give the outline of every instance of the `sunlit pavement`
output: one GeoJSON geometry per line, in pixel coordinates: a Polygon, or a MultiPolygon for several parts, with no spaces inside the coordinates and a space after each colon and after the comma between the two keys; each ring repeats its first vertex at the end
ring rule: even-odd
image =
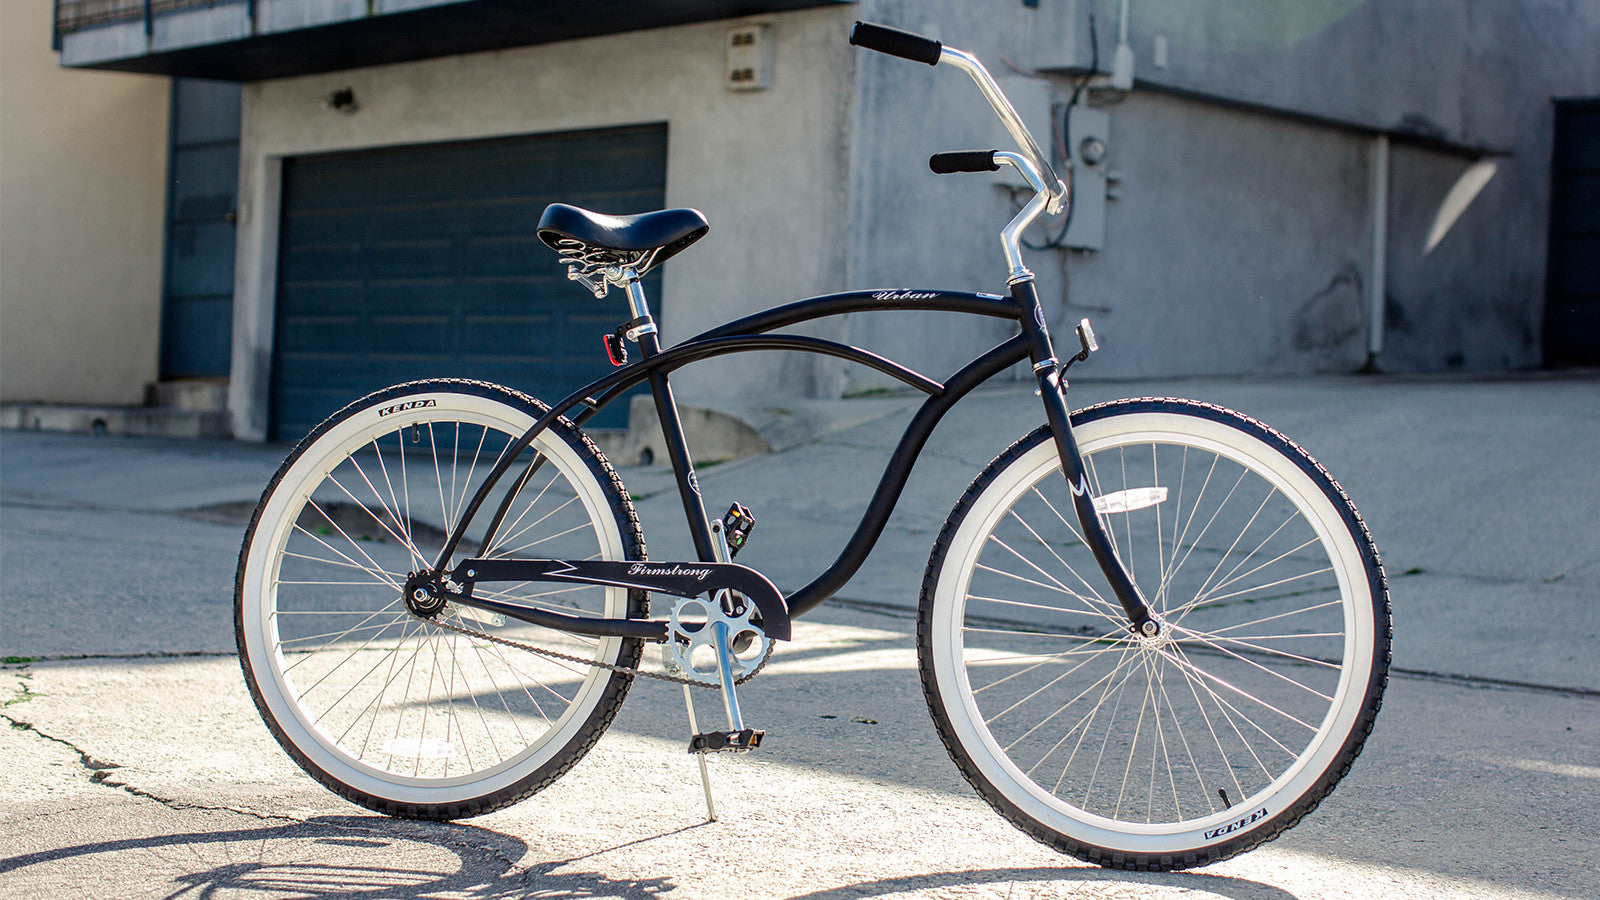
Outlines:
{"type": "MultiPolygon", "coordinates": [[[[927,550],[946,511],[981,463],[1030,426],[1033,398],[1015,390],[982,395],[939,432],[874,560],[843,593],[851,602],[822,608],[743,693],[746,717],[769,736],[757,754],[711,760],[721,821],[708,825],[677,688],[640,681],[607,737],[561,782],[509,810],[450,826],[393,821],[345,803],[303,775],[273,742],[248,699],[231,648],[231,581],[241,528],[225,507],[254,499],[284,449],[8,433],[0,435],[0,652],[15,659],[0,672],[0,776],[3,894],[22,897],[1036,897],[1600,897],[1593,838],[1600,826],[1600,664],[1594,651],[1599,614],[1600,388],[1594,380],[1429,381],[1323,379],[1274,385],[1237,381],[1075,386],[1075,404],[1120,394],[1181,393],[1240,407],[1298,438],[1342,480],[1372,525],[1390,571],[1397,618],[1396,667],[1374,737],[1341,786],[1296,829],[1252,853],[1196,872],[1161,875],[1101,871],[1060,856],[1013,830],[967,787],[934,735],[917,682],[911,607],[927,550]]],[[[705,469],[707,497],[743,500],[760,518],[747,559],[788,588],[835,554],[899,429],[892,419],[839,432],[780,455],[705,469]]],[[[672,498],[658,471],[630,470],[655,558],[670,558],[672,498]]]]}

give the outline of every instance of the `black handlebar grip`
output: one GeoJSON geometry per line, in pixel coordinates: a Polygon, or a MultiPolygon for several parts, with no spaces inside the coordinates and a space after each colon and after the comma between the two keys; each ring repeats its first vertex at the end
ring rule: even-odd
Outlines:
{"type": "Polygon", "coordinates": [[[948,174],[970,172],[997,171],[1001,166],[994,160],[995,150],[982,150],[980,151],[960,151],[935,153],[929,160],[929,167],[935,174],[948,174]]]}
{"type": "Polygon", "coordinates": [[[883,26],[857,21],[852,28],[849,38],[850,44],[894,56],[935,66],[940,60],[942,43],[915,34],[883,26]]]}

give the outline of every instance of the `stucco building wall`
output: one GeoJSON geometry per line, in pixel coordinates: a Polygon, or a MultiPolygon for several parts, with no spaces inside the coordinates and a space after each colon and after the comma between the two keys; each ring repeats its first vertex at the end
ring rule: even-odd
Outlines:
{"type": "MultiPolygon", "coordinates": [[[[772,87],[765,91],[732,92],[723,85],[727,21],[249,84],[244,93],[233,369],[229,400],[237,434],[253,438],[265,434],[270,374],[282,160],[299,154],[664,122],[668,125],[667,204],[701,209],[712,226],[708,236],[664,266],[661,328],[665,342],[677,341],[718,323],[786,300],[843,289],[847,169],[854,55],[843,40],[851,10],[829,9],[768,17],[774,50],[772,87]],[[323,109],[322,99],[330,90],[352,87],[361,109],[350,116],[323,109]]],[[[712,399],[749,393],[836,394],[841,386],[833,369],[796,356],[758,364],[718,361],[687,368],[676,381],[685,397],[712,399]]],[[[599,302],[574,284],[571,302],[612,304],[620,320],[628,316],[619,291],[599,302]]]]}
{"type": "Polygon", "coordinates": [[[0,4],[0,400],[132,405],[142,401],[144,385],[157,377],[161,297],[169,83],[166,78],[60,69],[50,43],[53,4],[48,0],[7,0],[0,4]]]}
{"type": "MultiPolygon", "coordinates": [[[[1393,371],[1506,370],[1539,366],[1548,231],[1553,98],[1600,95],[1600,5],[1564,0],[1496,0],[1468,5],[1442,0],[1321,0],[1300,4],[1240,4],[1209,0],[1131,0],[1129,32],[1137,79],[1130,93],[1091,89],[1089,102],[1110,116],[1108,168],[1121,177],[1105,209],[1106,244],[1098,251],[1055,250],[1026,254],[1059,332],[1085,314],[1093,318],[1105,348],[1078,378],[1350,371],[1365,364],[1372,319],[1375,143],[1380,133],[1390,140],[1381,367],[1393,371]],[[1450,209],[1453,188],[1476,165],[1493,172],[1466,205],[1450,209]],[[1165,45],[1165,66],[1157,66],[1157,38],[1165,45]]],[[[924,163],[932,151],[995,146],[989,114],[964,76],[867,52],[859,61],[851,282],[880,271],[897,285],[961,284],[979,290],[1004,290],[995,234],[1013,209],[985,175],[933,176],[924,163]]],[[[1038,7],[901,0],[866,0],[858,15],[943,38],[978,54],[998,77],[1033,69],[1056,104],[1067,102],[1078,76],[1066,67],[1089,64],[1086,0],[1042,0],[1038,7]]],[[[851,336],[895,356],[929,359],[936,370],[957,364],[1005,335],[1002,326],[912,329],[880,316],[858,318],[851,336]]],[[[1117,3],[1099,5],[1100,69],[1107,72],[1118,36],[1117,3]]],[[[1049,225],[1028,235],[1037,244],[1047,236],[1049,225]]]]}

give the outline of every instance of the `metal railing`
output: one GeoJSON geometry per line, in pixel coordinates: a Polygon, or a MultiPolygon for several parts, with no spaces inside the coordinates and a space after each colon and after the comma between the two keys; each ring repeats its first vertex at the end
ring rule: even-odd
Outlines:
{"type": "Polygon", "coordinates": [[[59,36],[89,27],[133,21],[142,21],[147,31],[151,29],[154,16],[184,9],[233,5],[241,0],[56,0],[54,25],[59,44],[59,36]]]}

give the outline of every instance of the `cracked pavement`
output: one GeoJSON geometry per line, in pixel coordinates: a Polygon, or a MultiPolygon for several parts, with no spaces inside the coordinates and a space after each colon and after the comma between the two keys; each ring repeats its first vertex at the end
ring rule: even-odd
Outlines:
{"type": "MultiPolygon", "coordinates": [[[[0,823],[8,840],[0,860],[5,895],[24,897],[1118,897],[1334,898],[1353,897],[1600,898],[1593,845],[1600,789],[1600,566],[1600,382],[1588,377],[1499,379],[1310,379],[1272,383],[1219,379],[1161,384],[1073,384],[1074,405],[1117,396],[1172,394],[1219,402],[1260,418],[1302,443],[1342,481],[1372,526],[1390,574],[1396,617],[1395,672],[1372,741],[1340,788],[1294,830],[1252,853],[1196,872],[1165,875],[1107,872],[1058,856],[1015,831],[973,794],[944,754],[921,702],[911,616],[927,553],[948,509],[983,462],[1037,423],[1032,395],[1012,388],[976,395],[939,428],[875,556],[835,603],[807,619],[740,698],[769,741],[756,755],[710,761],[722,822],[705,824],[695,766],[683,752],[681,695],[673,686],[638,682],[608,736],[558,784],[506,811],[452,825],[394,821],[345,803],[300,772],[268,735],[246,693],[232,649],[231,580],[243,523],[184,513],[249,504],[268,480],[285,448],[3,432],[0,436],[0,823]]],[[[838,553],[912,404],[783,453],[702,469],[707,500],[746,502],[761,521],[743,561],[792,590],[838,553]]],[[[680,512],[660,470],[628,469],[622,478],[637,495],[654,559],[688,552],[672,527],[680,512]]]]}

